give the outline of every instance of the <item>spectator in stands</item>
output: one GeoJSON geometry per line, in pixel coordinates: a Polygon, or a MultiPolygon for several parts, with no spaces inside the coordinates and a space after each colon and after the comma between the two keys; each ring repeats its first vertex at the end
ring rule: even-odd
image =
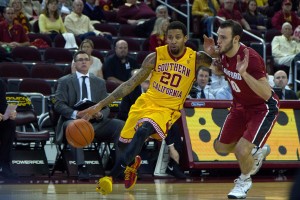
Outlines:
{"type": "Polygon", "coordinates": [[[138,68],[138,64],[136,60],[128,56],[128,43],[124,40],[117,40],[115,43],[115,53],[106,58],[104,64],[103,68],[103,72],[105,80],[107,80],[115,82],[118,84],[120,84],[128,80],[131,76],[131,71],[138,68]]]}
{"type": "MultiPolygon", "coordinates": [[[[216,15],[220,8],[220,6],[217,0],[194,0],[193,4],[192,5],[192,10],[193,20],[196,21],[198,21],[193,25],[198,27],[198,29],[205,29],[208,36],[210,37],[212,36],[211,29],[214,17],[216,15]]],[[[204,31],[201,32],[205,33],[204,31]]]]}
{"type": "Polygon", "coordinates": [[[288,80],[286,72],[282,70],[278,70],[274,75],[274,80],[273,78],[274,84],[274,89],[279,98],[279,99],[286,100],[293,100],[291,99],[297,100],[298,98],[296,94],[293,90],[290,90],[287,86],[288,80]]]}
{"type": "Polygon", "coordinates": [[[200,67],[197,72],[196,84],[195,85],[192,91],[196,93],[189,95],[193,98],[202,99],[215,99],[215,97],[211,91],[210,90],[210,85],[208,85],[210,77],[209,75],[210,73],[209,68],[205,67],[200,67]]]}
{"type": "Polygon", "coordinates": [[[102,8],[99,5],[99,1],[97,0],[86,0],[85,4],[84,5],[83,14],[89,17],[93,24],[94,23],[102,23],[106,21],[102,8]]]}
{"type": "MultiPolygon", "coordinates": [[[[94,56],[92,56],[92,52],[94,48],[94,44],[92,40],[88,39],[85,39],[80,45],[79,50],[86,52],[90,57],[90,61],[91,67],[90,65],[89,73],[93,73],[96,76],[103,79],[102,65],[103,65],[100,59],[94,56]]],[[[72,73],[74,73],[76,71],[75,64],[74,60],[73,59],[72,66],[72,73]]]]}
{"type": "Polygon", "coordinates": [[[169,19],[165,18],[157,18],[155,23],[154,28],[149,39],[149,51],[155,51],[156,47],[162,46],[167,44],[166,41],[166,34],[167,28],[169,24],[169,19]]]}
{"type": "Polygon", "coordinates": [[[4,21],[0,23],[0,45],[5,48],[10,50],[18,46],[29,46],[30,44],[29,39],[24,28],[18,23],[14,23],[14,19],[15,15],[14,10],[12,7],[7,7],[4,11],[4,16],[5,20],[4,21]]]}
{"type": "MultiPolygon", "coordinates": [[[[59,79],[57,89],[55,95],[56,101],[54,107],[57,112],[61,115],[58,122],[56,136],[56,143],[60,145],[63,141],[65,129],[72,120],[78,119],[84,117],[77,113],[79,111],[73,109],[74,105],[79,101],[83,99],[82,84],[83,80],[86,83],[87,97],[90,101],[97,102],[107,97],[108,96],[104,80],[95,76],[91,73],[88,73],[90,66],[90,57],[86,52],[82,51],[75,52],[74,59],[76,72],[65,76],[59,79]]],[[[99,141],[104,138],[109,139],[116,144],[119,138],[120,132],[123,127],[124,123],[123,121],[116,119],[108,119],[110,109],[107,107],[94,115],[91,122],[94,128],[95,134],[95,139],[99,139],[99,141]]],[[[76,148],[70,147],[73,153],[74,159],[78,167],[78,179],[82,180],[89,179],[89,173],[85,164],[84,153],[82,148],[76,148]]],[[[116,155],[120,155],[118,151],[116,155]]]]}
{"type": "Polygon", "coordinates": [[[272,24],[273,28],[278,29],[276,30],[281,30],[282,26],[285,22],[289,22],[292,26],[292,30],[295,30],[298,25],[300,25],[300,20],[296,14],[296,13],[292,11],[292,4],[291,0],[283,0],[281,10],[277,11],[272,18],[272,24]]]}
{"type": "Polygon", "coordinates": [[[265,25],[264,19],[265,17],[258,12],[257,9],[257,5],[256,0],[249,0],[248,3],[248,7],[245,13],[243,13],[243,16],[246,21],[247,21],[251,28],[252,29],[263,31],[264,31],[267,29],[265,25]]]}
{"type": "Polygon", "coordinates": [[[229,19],[231,19],[237,21],[243,28],[247,30],[251,30],[251,28],[247,21],[244,19],[240,11],[239,11],[235,9],[234,10],[234,6],[235,0],[224,0],[224,8],[222,8],[218,11],[217,16],[218,16],[226,20],[229,19]]]}
{"type": "Polygon", "coordinates": [[[4,9],[8,6],[9,2],[9,0],[3,0],[1,1],[0,2],[0,15],[2,15],[4,11],[4,9]]]}
{"type": "Polygon", "coordinates": [[[293,32],[292,27],[292,26],[289,22],[285,22],[282,26],[282,27],[281,31],[282,35],[274,37],[271,44],[272,48],[272,55],[274,58],[275,63],[278,65],[284,65],[288,67],[289,67],[289,79],[288,84],[294,83],[293,82],[293,70],[292,70],[294,66],[296,61],[300,60],[300,54],[299,56],[300,48],[300,43],[292,39],[293,32]]]}
{"type": "Polygon", "coordinates": [[[155,9],[156,16],[151,18],[147,20],[142,23],[139,23],[136,27],[136,32],[137,36],[142,37],[148,38],[153,30],[156,19],[161,17],[163,18],[170,19],[168,12],[168,10],[166,6],[164,5],[160,5],[155,9]]]}
{"type": "MultiPolygon", "coordinates": [[[[166,171],[169,175],[175,176],[176,178],[183,179],[187,178],[185,174],[181,171],[179,164],[180,156],[182,152],[182,146],[183,146],[179,130],[180,130],[176,122],[169,131],[167,136],[165,139],[165,141],[169,148],[170,161],[169,162],[166,171]]],[[[148,77],[145,81],[134,89],[131,93],[126,96],[122,98],[121,104],[119,106],[119,112],[117,118],[122,120],[125,121],[127,120],[129,111],[130,111],[131,105],[133,105],[138,97],[143,93],[144,93],[148,90],[150,81],[150,77],[148,77]]],[[[132,75],[137,72],[137,69],[132,71],[132,75]]]]}
{"type": "Polygon", "coordinates": [[[23,12],[23,5],[21,1],[22,0],[12,0],[10,1],[10,5],[13,9],[14,7],[15,16],[14,23],[18,23],[22,25],[26,32],[27,33],[31,32],[30,31],[30,27],[29,22],[27,18],[23,12]]]}
{"type": "MultiPolygon", "coordinates": [[[[233,9],[236,10],[237,10],[242,13],[246,11],[248,2],[248,0],[238,0],[234,2],[234,5],[233,9]]],[[[226,0],[219,0],[220,8],[224,8],[224,1],[226,0]]]]}
{"type": "Polygon", "coordinates": [[[94,36],[98,35],[107,37],[107,38],[111,39],[111,33],[105,32],[101,32],[95,29],[89,18],[86,15],[82,14],[84,6],[83,1],[81,0],[74,0],[73,5],[73,10],[70,14],[65,17],[65,19],[64,23],[67,30],[67,31],[72,33],[76,36],[79,36],[82,41],[89,36],[94,36]]]}
{"type": "Polygon", "coordinates": [[[292,39],[297,40],[295,41],[300,42],[300,25],[298,25],[294,31],[293,34],[292,39]]]}
{"type": "Polygon", "coordinates": [[[298,17],[300,17],[300,1],[299,1],[297,3],[296,2],[297,8],[295,12],[298,17]]]}
{"type": "Polygon", "coordinates": [[[31,0],[24,0],[23,2],[24,8],[24,12],[29,21],[30,25],[33,26],[34,22],[38,20],[40,13],[41,15],[42,8],[40,2],[41,1],[31,0]]]}
{"type": "Polygon", "coordinates": [[[41,33],[46,34],[50,34],[51,38],[54,39],[57,34],[61,34],[67,32],[61,17],[58,11],[58,1],[56,0],[48,0],[44,9],[39,17],[38,23],[39,23],[40,34],[41,33]]]}
{"type": "MultiPolygon", "coordinates": [[[[67,10],[70,13],[72,9],[72,0],[58,0],[58,10],[61,15],[62,11],[63,9],[65,13],[67,10]]],[[[44,9],[46,4],[48,0],[43,0],[42,5],[41,4],[42,9],[44,9]]]]}
{"type": "Polygon", "coordinates": [[[11,152],[15,135],[16,124],[14,120],[16,117],[16,111],[12,111],[9,115],[9,117],[7,120],[4,116],[4,114],[6,110],[7,105],[6,96],[6,89],[5,84],[1,79],[0,81],[0,130],[1,128],[0,137],[0,169],[1,167],[0,176],[1,176],[5,178],[16,178],[16,176],[11,170],[10,164],[11,160],[11,152]]]}
{"type": "Polygon", "coordinates": [[[69,14],[71,13],[72,9],[72,0],[58,0],[58,10],[63,21],[64,22],[65,17],[69,14]]]}
{"type": "Polygon", "coordinates": [[[269,6],[268,1],[269,0],[256,0],[257,6],[258,11],[264,13],[265,13],[265,9],[269,6]]]}
{"type": "Polygon", "coordinates": [[[136,25],[145,21],[151,18],[156,16],[155,12],[144,2],[137,2],[137,0],[127,0],[127,4],[126,2],[125,5],[119,7],[119,9],[117,13],[117,21],[122,24],[127,24],[136,25]]]}

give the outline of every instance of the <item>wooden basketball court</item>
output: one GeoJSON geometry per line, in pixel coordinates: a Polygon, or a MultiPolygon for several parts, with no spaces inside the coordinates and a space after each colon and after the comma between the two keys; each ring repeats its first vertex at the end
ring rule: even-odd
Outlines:
{"type": "MultiPolygon", "coordinates": [[[[97,180],[91,180],[87,183],[67,180],[62,180],[58,181],[52,180],[30,181],[26,184],[22,183],[4,183],[0,184],[0,199],[7,200],[81,200],[104,199],[127,200],[195,200],[218,200],[227,199],[227,194],[233,186],[232,180],[209,181],[199,178],[195,179],[189,179],[182,181],[174,179],[155,179],[143,181],[138,181],[134,189],[130,191],[125,190],[121,181],[114,184],[112,193],[105,196],[98,194],[95,190],[97,180]]],[[[266,181],[253,179],[253,185],[251,190],[249,191],[247,199],[250,200],[288,200],[289,191],[292,184],[292,181],[266,181]]]]}

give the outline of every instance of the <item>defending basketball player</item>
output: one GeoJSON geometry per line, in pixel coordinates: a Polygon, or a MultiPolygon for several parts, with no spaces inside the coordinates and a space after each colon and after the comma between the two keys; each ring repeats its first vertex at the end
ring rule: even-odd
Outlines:
{"type": "Polygon", "coordinates": [[[270,86],[266,77],[266,68],[263,60],[256,51],[240,43],[240,39],[243,32],[242,28],[238,23],[231,20],[222,22],[217,32],[218,36],[217,45],[217,49],[213,39],[205,37],[205,48],[212,55],[219,55],[220,61],[218,66],[212,66],[217,73],[222,72],[230,84],[233,96],[233,104],[217,139],[214,145],[216,152],[221,153],[234,153],[240,166],[241,174],[235,181],[235,185],[228,195],[229,199],[245,199],[248,191],[252,185],[251,175],[256,174],[262,164],[263,159],[270,153],[269,147],[265,144],[277,119],[279,107],[279,102],[278,98],[270,86]]]}
{"type": "Polygon", "coordinates": [[[195,74],[196,70],[200,65],[209,67],[213,59],[207,54],[203,52],[196,52],[184,45],[188,38],[185,25],[177,21],[175,21],[169,24],[167,31],[167,46],[157,47],[156,52],[146,57],[139,71],[130,79],[121,85],[106,98],[93,107],[83,111],[87,120],[102,108],[112,102],[130,93],[134,88],[140,84],[151,74],[150,84],[149,89],[138,98],[130,110],[128,118],[122,131],[119,141],[119,146],[124,149],[121,158],[115,165],[108,176],[101,178],[98,184],[97,191],[104,195],[112,192],[112,179],[124,172],[125,176],[125,188],[129,189],[134,187],[137,177],[136,172],[141,163],[141,159],[138,155],[140,152],[145,140],[150,136],[159,140],[164,139],[168,131],[172,125],[180,116],[180,111],[195,79],[195,74]]]}

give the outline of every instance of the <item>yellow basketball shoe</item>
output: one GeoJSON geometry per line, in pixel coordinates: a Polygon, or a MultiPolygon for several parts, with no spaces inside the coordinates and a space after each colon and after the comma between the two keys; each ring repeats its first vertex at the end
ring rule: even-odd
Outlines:
{"type": "Polygon", "coordinates": [[[112,186],[113,180],[112,182],[112,177],[106,176],[104,177],[99,179],[98,184],[97,182],[98,186],[96,187],[96,191],[101,194],[104,195],[106,195],[112,192],[112,186]]]}
{"type": "Polygon", "coordinates": [[[128,189],[132,189],[134,186],[136,182],[137,178],[137,170],[140,166],[142,161],[140,156],[138,154],[135,158],[135,163],[130,166],[131,167],[127,166],[124,172],[125,176],[124,180],[125,188],[128,189]]]}

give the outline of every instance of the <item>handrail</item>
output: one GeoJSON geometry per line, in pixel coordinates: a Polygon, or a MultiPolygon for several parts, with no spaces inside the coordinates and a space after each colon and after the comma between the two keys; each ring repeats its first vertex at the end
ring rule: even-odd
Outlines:
{"type": "Polygon", "coordinates": [[[298,91],[297,87],[298,83],[297,85],[298,82],[300,85],[300,79],[297,79],[298,66],[299,68],[300,66],[300,61],[297,61],[294,66],[294,88],[293,88],[296,93],[298,91]]]}
{"type": "MultiPolygon", "coordinates": [[[[267,62],[266,61],[266,44],[264,39],[259,37],[252,33],[244,29],[243,28],[243,33],[247,34],[248,35],[261,42],[261,43],[263,47],[263,59],[266,67],[267,62]]],[[[216,34],[218,33],[214,32],[214,22],[212,23],[211,30],[212,34],[216,36],[218,35],[216,34]]],[[[215,19],[217,19],[223,21],[225,21],[225,19],[218,16],[215,16],[213,22],[215,19]]]]}
{"type": "Polygon", "coordinates": [[[187,35],[190,36],[190,5],[189,0],[186,0],[187,10],[187,14],[186,14],[182,12],[176,8],[168,4],[168,0],[163,0],[165,1],[159,0],[157,0],[155,1],[159,2],[172,10],[177,12],[178,14],[182,15],[182,16],[187,18],[187,24],[186,22],[187,30],[187,35]]]}

